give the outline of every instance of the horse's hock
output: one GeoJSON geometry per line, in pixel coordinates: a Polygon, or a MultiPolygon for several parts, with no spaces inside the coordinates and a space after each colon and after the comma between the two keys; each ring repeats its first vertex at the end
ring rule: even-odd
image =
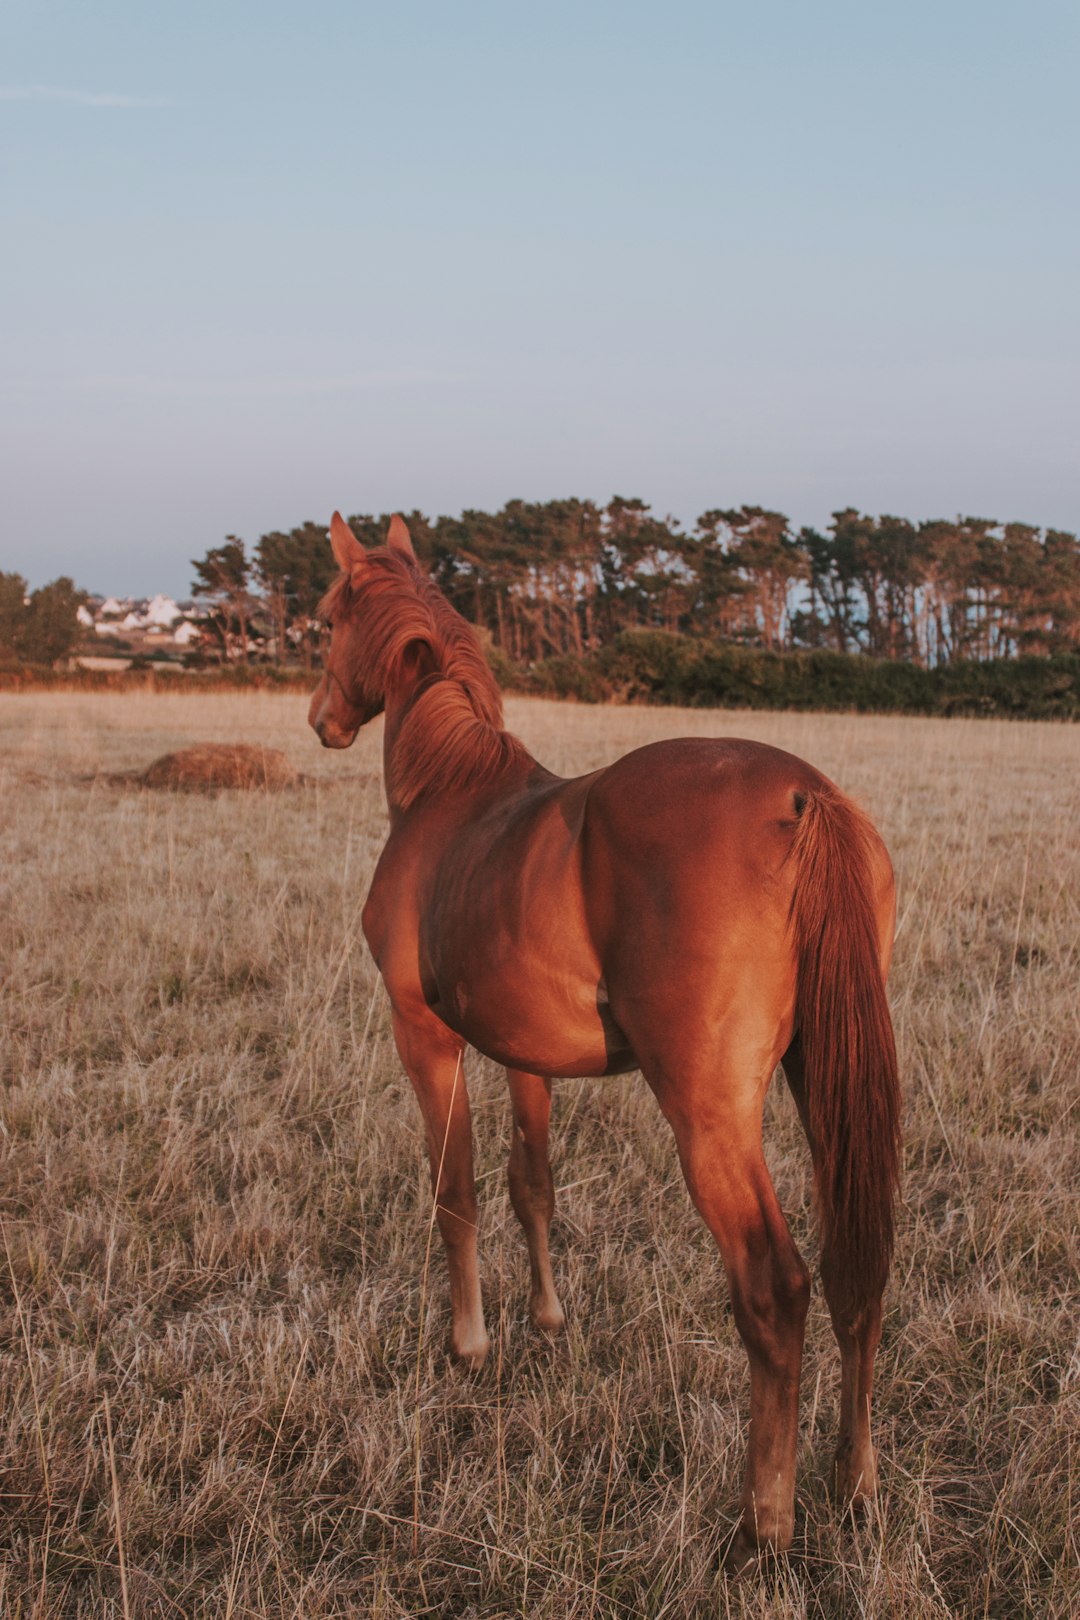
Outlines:
{"type": "Polygon", "coordinates": [[[204,744],[169,753],[158,758],[144,771],[130,779],[147,788],[199,792],[225,788],[256,790],[277,790],[301,785],[304,779],[281,751],[251,744],[204,744]]]}

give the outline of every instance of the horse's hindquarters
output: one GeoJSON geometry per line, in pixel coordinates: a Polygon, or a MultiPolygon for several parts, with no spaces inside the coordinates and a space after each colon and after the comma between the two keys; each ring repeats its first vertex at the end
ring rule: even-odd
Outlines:
{"type": "Polygon", "coordinates": [[[797,818],[796,795],[817,775],[787,754],[750,744],[688,741],[639,750],[606,772],[592,791],[583,836],[582,880],[590,932],[603,967],[612,1017],[643,1066],[708,1071],[736,1039],[744,1052],[740,1066],[755,1077],[781,1056],[792,1036],[795,998],[795,961],[789,921],[794,875],[789,859],[797,818]]]}

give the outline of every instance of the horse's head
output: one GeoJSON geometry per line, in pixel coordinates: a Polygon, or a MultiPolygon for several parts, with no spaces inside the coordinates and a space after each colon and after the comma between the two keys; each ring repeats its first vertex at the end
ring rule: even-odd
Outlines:
{"type": "Polygon", "coordinates": [[[386,696],[383,660],[371,657],[374,625],[366,624],[365,599],[377,598],[379,592],[370,588],[381,577],[386,584],[384,559],[387,553],[416,566],[416,560],[407,527],[399,515],[391,518],[385,552],[369,552],[363,547],[338,512],[334,513],[330,528],[331,546],[342,573],[325,600],[330,626],[330,642],[322,678],[312,698],[307,719],[325,747],[345,748],[351,745],[361,727],[382,712],[386,696]]]}

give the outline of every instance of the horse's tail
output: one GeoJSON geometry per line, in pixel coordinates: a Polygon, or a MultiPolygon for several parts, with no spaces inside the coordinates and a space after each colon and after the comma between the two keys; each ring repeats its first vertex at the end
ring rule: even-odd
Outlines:
{"type": "Polygon", "coordinates": [[[883,1290],[890,1264],[894,1230],[894,1206],[900,1171],[900,1095],[895,1040],[886,996],[875,902],[874,854],[882,847],[869,818],[831,784],[821,783],[805,792],[792,850],[795,874],[792,916],[797,954],[796,1026],[802,1049],[809,1131],[813,1142],[824,1270],[850,1308],[857,1313],[883,1290]]]}

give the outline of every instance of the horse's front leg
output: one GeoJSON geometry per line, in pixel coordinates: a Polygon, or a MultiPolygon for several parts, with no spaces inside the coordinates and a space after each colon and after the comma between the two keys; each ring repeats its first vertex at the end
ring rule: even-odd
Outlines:
{"type": "Polygon", "coordinates": [[[551,1103],[551,1081],[538,1075],[507,1069],[513,1117],[508,1173],[511,1202],[525,1233],[531,1265],[530,1316],[534,1326],[552,1332],[564,1326],[565,1316],[554,1286],[549,1253],[549,1230],[554,1208],[554,1189],[548,1154],[548,1131],[551,1103]]]}
{"type": "Polygon", "coordinates": [[[477,1257],[477,1206],[474,1177],[471,1122],[464,1070],[464,1043],[425,1007],[393,1008],[393,1030],[399,1054],[417,1095],[425,1125],[436,1217],[448,1262],[452,1319],[450,1342],[453,1354],[475,1369],[484,1362],[491,1344],[484,1321],[477,1257]]]}

